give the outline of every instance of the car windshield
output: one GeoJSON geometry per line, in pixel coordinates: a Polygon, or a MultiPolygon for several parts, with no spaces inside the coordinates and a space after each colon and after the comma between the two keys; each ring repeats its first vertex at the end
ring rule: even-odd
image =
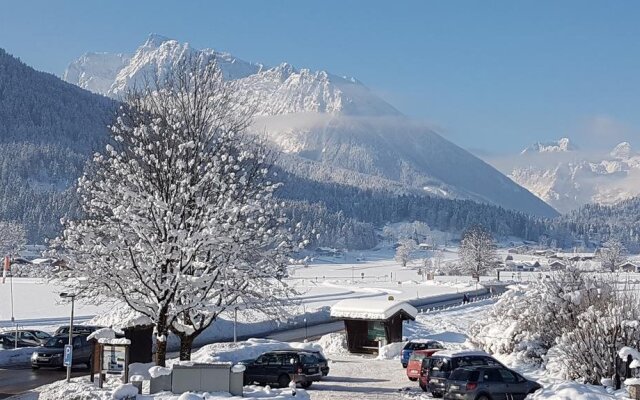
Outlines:
{"type": "Polygon", "coordinates": [[[449,378],[450,380],[465,381],[469,381],[474,382],[478,381],[479,373],[480,372],[476,371],[465,369],[458,369],[454,370],[449,378]]]}
{"type": "Polygon", "coordinates": [[[55,337],[53,337],[46,342],[45,347],[54,348],[63,348],[65,344],[69,343],[67,338],[55,337]]]}
{"type": "Polygon", "coordinates": [[[39,339],[46,339],[51,338],[51,335],[47,334],[49,333],[38,331],[32,333],[39,339]]]}

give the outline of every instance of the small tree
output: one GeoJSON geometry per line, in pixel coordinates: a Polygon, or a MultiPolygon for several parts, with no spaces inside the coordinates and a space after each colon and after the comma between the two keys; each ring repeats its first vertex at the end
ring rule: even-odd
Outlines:
{"type": "Polygon", "coordinates": [[[497,257],[496,252],[496,245],[491,233],[481,226],[473,226],[464,232],[462,238],[459,253],[463,264],[467,271],[480,275],[486,273],[493,265],[497,257]]]}
{"type": "Polygon", "coordinates": [[[411,239],[403,239],[399,241],[399,245],[396,250],[395,259],[397,261],[403,266],[401,267],[406,267],[407,263],[411,260],[413,251],[414,253],[416,246],[415,240],[411,239]]]}
{"type": "Polygon", "coordinates": [[[617,239],[612,238],[605,242],[600,250],[598,258],[602,264],[602,268],[608,270],[612,272],[627,260],[627,252],[625,247],[623,243],[617,239]]]}

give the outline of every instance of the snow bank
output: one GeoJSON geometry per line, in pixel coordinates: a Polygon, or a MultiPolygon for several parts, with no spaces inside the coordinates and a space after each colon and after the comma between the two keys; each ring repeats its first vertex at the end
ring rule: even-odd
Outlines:
{"type": "Polygon", "coordinates": [[[317,344],[322,347],[324,354],[349,354],[346,338],[346,334],[341,332],[337,332],[335,333],[331,333],[323,336],[318,340],[317,344]]]}
{"type": "Polygon", "coordinates": [[[124,398],[136,396],[138,393],[138,389],[128,382],[127,384],[123,384],[119,386],[113,391],[112,398],[113,400],[117,400],[124,399],[124,398]]]}
{"type": "Polygon", "coordinates": [[[151,378],[150,372],[150,368],[154,367],[155,363],[151,362],[149,363],[131,363],[129,366],[129,372],[130,376],[141,376],[145,380],[150,380],[151,378]]]}
{"type": "MultiPolygon", "coordinates": [[[[104,389],[100,389],[89,381],[88,377],[72,378],[70,383],[62,380],[36,389],[38,400],[84,399],[101,400],[108,400],[121,399],[127,395],[134,395],[138,391],[130,384],[121,384],[119,377],[106,380],[104,389]]],[[[298,389],[295,397],[291,395],[291,389],[273,389],[269,387],[244,386],[244,397],[234,397],[228,393],[185,393],[180,395],[162,392],[153,396],[147,395],[137,397],[152,400],[240,400],[266,399],[281,400],[310,400],[308,393],[302,389],[298,389]]]]}
{"type": "Polygon", "coordinates": [[[377,359],[384,360],[389,360],[399,358],[406,343],[407,342],[399,342],[395,343],[392,343],[381,347],[378,355],[377,359]]]}
{"type": "Polygon", "coordinates": [[[3,367],[29,364],[32,353],[38,349],[37,347],[23,347],[25,348],[9,349],[0,349],[0,367],[3,367]]]}
{"type": "Polygon", "coordinates": [[[171,375],[172,371],[172,369],[170,368],[158,366],[154,366],[150,368],[149,367],[148,373],[151,378],[157,378],[161,376],[166,376],[171,375]]]}
{"type": "Polygon", "coordinates": [[[113,329],[109,328],[102,328],[95,331],[88,336],[87,339],[88,340],[94,339],[99,341],[101,339],[115,339],[116,335],[116,333],[113,329]]]}
{"type": "MultiPolygon", "coordinates": [[[[601,386],[586,385],[570,381],[550,385],[544,389],[538,390],[535,394],[527,396],[527,400],[584,400],[612,400],[618,398],[615,394],[607,392],[605,388],[601,386]]],[[[619,391],[621,395],[625,391],[619,391]]]]}
{"type": "Polygon", "coordinates": [[[228,362],[237,363],[241,361],[252,360],[264,353],[270,351],[296,349],[303,349],[323,352],[320,345],[312,343],[300,343],[294,342],[288,343],[265,339],[250,339],[244,342],[232,343],[216,343],[205,346],[192,354],[192,361],[198,363],[228,362]]]}

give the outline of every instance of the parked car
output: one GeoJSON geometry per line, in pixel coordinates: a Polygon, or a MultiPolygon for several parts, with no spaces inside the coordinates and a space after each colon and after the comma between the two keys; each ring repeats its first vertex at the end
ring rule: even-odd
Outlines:
{"type": "Polygon", "coordinates": [[[428,363],[428,367],[423,371],[421,371],[421,375],[419,379],[419,385],[425,391],[429,390],[434,397],[442,397],[446,389],[446,383],[452,371],[458,368],[468,366],[494,366],[505,367],[484,351],[454,350],[445,350],[434,353],[431,357],[428,363]]]}
{"type": "MultiPolygon", "coordinates": [[[[73,325],[73,334],[81,334],[86,335],[90,334],[99,329],[104,328],[101,326],[77,325],[73,325]]],[[[61,336],[69,334],[69,327],[68,325],[62,326],[58,328],[55,332],[53,336],[61,336]]]]}
{"type": "Polygon", "coordinates": [[[438,349],[429,349],[427,350],[416,350],[412,352],[407,365],[406,372],[408,379],[412,381],[417,381],[420,376],[422,364],[424,359],[429,358],[436,352],[442,350],[438,349]]]}
{"type": "Polygon", "coordinates": [[[541,385],[525,378],[519,374],[507,368],[500,366],[476,366],[459,368],[452,372],[447,382],[444,398],[454,400],[523,400],[529,395],[541,388],[541,385]]]}
{"type": "MultiPolygon", "coordinates": [[[[16,341],[14,336],[8,333],[0,333],[0,348],[5,349],[12,349],[16,347],[16,341]]],[[[22,340],[18,339],[17,343],[17,347],[33,347],[33,345],[22,340]]]]}
{"type": "MultiPolygon", "coordinates": [[[[18,330],[17,335],[19,340],[29,345],[34,347],[43,345],[53,336],[48,333],[43,331],[35,330],[18,330]]],[[[16,331],[8,331],[4,333],[15,338],[16,331]]]]}
{"type": "Polygon", "coordinates": [[[290,351],[300,351],[304,352],[311,353],[318,359],[318,364],[319,362],[321,372],[323,376],[327,376],[329,374],[330,368],[328,364],[328,361],[320,351],[308,350],[301,349],[299,350],[294,349],[290,351]]]}
{"type": "Polygon", "coordinates": [[[286,350],[282,351],[274,351],[265,353],[254,360],[249,360],[241,362],[247,367],[244,373],[244,383],[247,384],[254,382],[261,384],[277,384],[281,387],[287,387],[291,381],[298,383],[304,388],[308,388],[315,381],[319,381],[322,377],[322,373],[320,369],[320,364],[315,352],[302,351],[298,350],[286,350]]]}
{"type": "Polygon", "coordinates": [[[417,350],[423,350],[436,349],[440,350],[444,349],[443,345],[439,342],[432,340],[425,340],[420,339],[416,340],[412,340],[407,342],[402,351],[401,361],[403,368],[407,367],[410,357],[413,352],[417,350]]]}
{"type": "MultiPolygon", "coordinates": [[[[64,336],[55,336],[49,339],[45,345],[32,353],[31,360],[31,365],[33,369],[37,369],[41,367],[52,367],[59,368],[63,367],[64,346],[68,343],[69,337],[64,336]]],[[[92,345],[87,340],[87,335],[74,335],[72,339],[73,350],[72,353],[72,364],[86,364],[90,369],[92,360],[92,345]]]]}

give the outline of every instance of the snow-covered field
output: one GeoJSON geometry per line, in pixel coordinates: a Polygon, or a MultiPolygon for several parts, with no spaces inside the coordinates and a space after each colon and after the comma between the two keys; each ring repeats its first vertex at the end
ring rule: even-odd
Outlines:
{"type": "MultiPolygon", "coordinates": [[[[298,306],[291,312],[295,314],[312,313],[346,298],[359,298],[386,299],[391,296],[398,300],[408,300],[418,298],[423,298],[475,289],[469,277],[437,277],[436,281],[425,282],[417,272],[418,261],[403,269],[393,258],[393,251],[386,250],[351,253],[342,258],[324,257],[318,258],[308,266],[291,266],[288,283],[299,293],[292,298],[298,306]]],[[[0,284],[0,329],[7,329],[15,326],[11,321],[12,310],[11,298],[13,290],[13,314],[20,327],[53,331],[60,325],[67,324],[70,308],[68,303],[61,301],[59,293],[63,290],[38,278],[14,278],[12,284],[10,278],[5,285],[0,284]]],[[[88,322],[94,315],[108,316],[108,311],[114,309],[113,304],[94,304],[78,301],[75,306],[75,317],[77,322],[88,322]]],[[[233,316],[229,312],[217,323],[221,330],[227,331],[233,316]]],[[[253,327],[239,328],[239,335],[251,335],[255,330],[264,328],[257,325],[253,327]]],[[[256,315],[247,315],[244,319],[256,321],[256,315]]],[[[458,257],[453,250],[448,253],[448,257],[458,257]]],[[[103,318],[99,323],[111,322],[108,318],[103,318]]],[[[239,322],[244,317],[241,312],[239,322]]],[[[272,329],[277,329],[275,322],[272,329]]],[[[310,317],[308,322],[313,323],[310,317]]]]}

